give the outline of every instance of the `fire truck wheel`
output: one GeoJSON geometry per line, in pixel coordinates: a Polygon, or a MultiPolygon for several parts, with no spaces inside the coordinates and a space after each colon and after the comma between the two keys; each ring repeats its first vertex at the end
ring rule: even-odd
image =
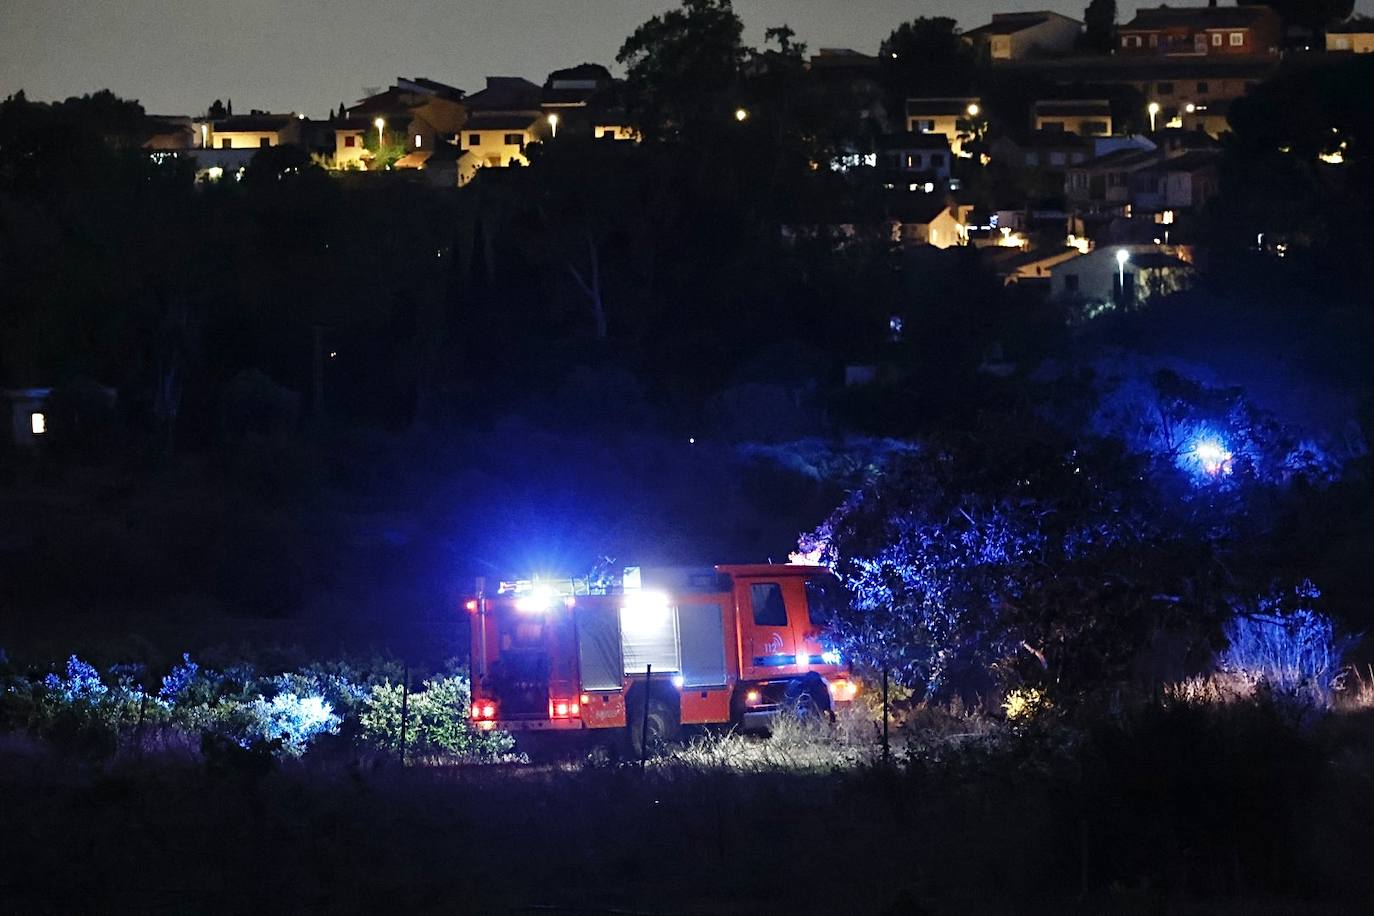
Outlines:
{"type": "Polygon", "coordinates": [[[627,711],[628,727],[631,750],[636,757],[641,756],[645,753],[645,727],[647,724],[647,747],[649,755],[655,755],[663,752],[668,744],[677,738],[679,727],[677,717],[668,703],[658,697],[651,697],[649,701],[646,717],[643,707],[634,702],[627,711]]]}
{"type": "Polygon", "coordinates": [[[791,711],[797,720],[808,723],[832,719],[832,712],[828,692],[820,678],[807,677],[790,682],[784,694],[784,708],[791,711]]]}

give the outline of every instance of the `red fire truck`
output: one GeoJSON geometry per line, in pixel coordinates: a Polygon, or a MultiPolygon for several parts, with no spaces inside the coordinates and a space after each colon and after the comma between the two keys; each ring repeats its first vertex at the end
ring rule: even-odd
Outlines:
{"type": "Polygon", "coordinates": [[[480,580],[476,594],[465,601],[471,627],[472,720],[482,729],[626,737],[634,751],[675,737],[683,725],[730,723],[746,729],[764,726],[778,714],[823,715],[854,698],[858,689],[838,655],[822,646],[819,635],[839,596],[838,583],[826,569],[812,565],[763,565],[724,565],[704,569],[628,570],[608,580],[526,580],[502,583],[490,594],[480,580]]]}

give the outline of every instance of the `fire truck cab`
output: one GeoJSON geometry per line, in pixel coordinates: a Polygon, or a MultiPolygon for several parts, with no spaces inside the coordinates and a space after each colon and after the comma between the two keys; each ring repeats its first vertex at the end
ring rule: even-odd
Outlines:
{"type": "Polygon", "coordinates": [[[837,653],[823,647],[819,637],[840,596],[837,580],[822,566],[770,565],[722,565],[704,569],[627,570],[611,580],[523,580],[503,583],[491,594],[480,581],[476,594],[464,601],[471,627],[472,718],[479,728],[558,733],[620,730],[637,753],[649,742],[673,739],[683,725],[730,723],[747,729],[762,727],[778,714],[824,715],[856,696],[857,688],[837,653]]]}

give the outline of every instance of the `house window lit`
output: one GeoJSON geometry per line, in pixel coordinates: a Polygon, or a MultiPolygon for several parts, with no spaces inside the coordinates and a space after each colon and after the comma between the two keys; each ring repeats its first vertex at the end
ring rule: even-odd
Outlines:
{"type": "Polygon", "coordinates": [[[422,147],[422,135],[416,134],[415,136],[414,145],[417,149],[422,147]]]}
{"type": "Polygon", "coordinates": [[[1214,47],[1220,47],[1222,44],[1223,38],[1221,33],[1213,33],[1211,37],[1211,42],[1214,47]]]}
{"type": "Polygon", "coordinates": [[[1158,34],[1151,34],[1149,37],[1149,43],[1150,47],[1157,47],[1158,43],[1158,34]]]}
{"type": "Polygon", "coordinates": [[[46,418],[44,413],[40,412],[33,412],[30,417],[31,425],[31,431],[34,436],[46,434],[46,418]]]}
{"type": "Polygon", "coordinates": [[[1244,45],[1244,34],[1240,32],[1230,32],[1229,43],[1231,47],[1238,47],[1244,45]]]}

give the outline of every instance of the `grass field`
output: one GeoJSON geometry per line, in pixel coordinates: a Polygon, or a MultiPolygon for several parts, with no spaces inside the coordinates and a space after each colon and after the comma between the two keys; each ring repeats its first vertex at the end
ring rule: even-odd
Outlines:
{"type": "Polygon", "coordinates": [[[892,767],[878,766],[869,723],[844,721],[835,730],[784,729],[772,739],[705,734],[644,768],[575,762],[556,765],[409,766],[335,745],[272,766],[203,758],[190,747],[82,764],[26,736],[9,735],[0,744],[4,850],[0,860],[0,913],[190,913],[307,912],[755,914],[820,913],[1354,913],[1371,897],[1369,818],[1374,812],[1374,723],[1366,713],[1334,716],[1315,727],[1282,722],[1260,707],[1147,716],[1106,736],[1055,728],[1020,730],[964,716],[919,722],[901,738],[892,767]]]}

